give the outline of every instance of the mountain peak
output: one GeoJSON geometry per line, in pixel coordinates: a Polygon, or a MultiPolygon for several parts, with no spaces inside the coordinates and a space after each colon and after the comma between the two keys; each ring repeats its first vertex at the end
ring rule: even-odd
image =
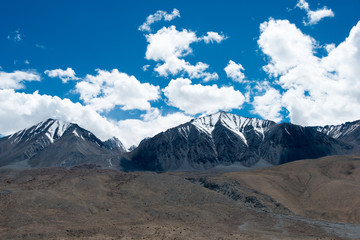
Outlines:
{"type": "MultiPolygon", "coordinates": [[[[72,124],[61,120],[53,119],[49,119],[48,118],[47,123],[49,123],[47,130],[47,131],[45,134],[49,139],[52,142],[54,142],[54,140],[60,138],[72,124]]],[[[76,135],[76,132],[75,133],[76,135]]]]}
{"type": "Polygon", "coordinates": [[[316,158],[328,155],[353,153],[353,146],[334,139],[311,128],[303,127],[289,123],[278,124],[272,121],[244,117],[222,111],[216,113],[200,117],[189,122],[170,129],[157,135],[143,143],[135,150],[130,153],[130,157],[134,164],[141,169],[160,171],[172,170],[207,169],[218,166],[225,166],[230,168],[238,166],[248,168],[281,164],[292,161],[309,158],[316,158]]]}
{"type": "Polygon", "coordinates": [[[259,132],[263,134],[266,129],[271,125],[276,123],[268,120],[263,120],[255,118],[250,118],[244,117],[234,114],[223,111],[219,111],[219,112],[205,116],[194,119],[190,122],[192,124],[200,130],[205,132],[211,134],[214,129],[216,124],[220,124],[233,131],[238,134],[239,132],[243,132],[245,128],[247,128],[250,126],[259,132]]]}
{"type": "Polygon", "coordinates": [[[15,133],[9,136],[8,135],[8,139],[12,139],[12,142],[15,143],[22,141],[24,139],[27,141],[34,138],[40,134],[44,133],[50,142],[54,142],[54,140],[60,138],[70,126],[74,125],[72,124],[61,120],[55,119],[50,118],[37,124],[29,128],[26,128],[15,133]]]}
{"type": "Polygon", "coordinates": [[[359,120],[351,122],[347,122],[343,124],[337,125],[327,125],[323,127],[318,126],[316,127],[312,127],[314,128],[318,131],[327,135],[333,138],[338,139],[342,141],[355,143],[356,145],[360,145],[360,120],[359,120]]]}
{"type": "Polygon", "coordinates": [[[113,136],[113,137],[105,141],[104,143],[107,148],[111,150],[118,150],[122,152],[126,152],[127,151],[123,144],[122,143],[117,137],[113,136]]]}
{"type": "Polygon", "coordinates": [[[50,118],[35,125],[17,132],[7,137],[0,139],[0,166],[11,165],[17,167],[52,166],[70,166],[90,161],[98,163],[103,166],[108,167],[115,167],[119,166],[119,159],[122,153],[126,151],[120,140],[114,137],[108,140],[107,144],[96,137],[95,135],[75,124],[56,119],[50,118]]]}

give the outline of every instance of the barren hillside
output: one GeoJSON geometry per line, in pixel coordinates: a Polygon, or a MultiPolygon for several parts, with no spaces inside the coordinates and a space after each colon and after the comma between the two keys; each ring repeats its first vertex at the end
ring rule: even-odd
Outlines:
{"type": "Polygon", "coordinates": [[[341,220],[359,224],[359,166],[357,157],[337,158],[333,157],[316,160],[294,162],[269,169],[233,173],[187,172],[174,172],[159,174],[147,172],[126,173],[113,170],[102,170],[90,165],[68,169],[58,168],[23,170],[0,170],[0,239],[228,239],[360,239],[360,226],[347,223],[333,223],[341,220]],[[333,222],[319,221],[325,218],[333,222]]]}

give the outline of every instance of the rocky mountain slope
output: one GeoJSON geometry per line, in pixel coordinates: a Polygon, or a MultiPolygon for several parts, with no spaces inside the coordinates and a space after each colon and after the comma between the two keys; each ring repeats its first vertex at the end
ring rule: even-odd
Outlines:
{"type": "Polygon", "coordinates": [[[139,168],[158,171],[175,170],[208,169],[220,165],[228,166],[238,164],[247,167],[266,164],[277,165],[301,159],[314,158],[330,155],[351,153],[355,149],[352,145],[337,140],[312,128],[303,127],[287,123],[277,124],[271,121],[252,118],[246,118],[224,112],[214,114],[196,119],[161,133],[141,143],[130,155],[132,162],[139,168]]]}
{"type": "Polygon", "coordinates": [[[0,139],[0,167],[4,166],[13,167],[47,167],[60,166],[65,167],[85,163],[95,163],[105,167],[118,167],[122,153],[126,151],[119,139],[113,138],[103,142],[90,132],[80,127],[76,124],[69,123],[53,119],[49,119],[38,124],[26,129],[24,129],[9,136],[0,139]]]}
{"type": "Polygon", "coordinates": [[[82,164],[94,163],[106,168],[111,168],[131,170],[149,170],[154,171],[220,169],[233,171],[277,165],[301,159],[314,158],[331,155],[360,153],[360,121],[335,126],[315,127],[304,127],[287,123],[276,124],[275,122],[253,118],[247,118],[224,112],[219,112],[210,115],[198,118],[161,133],[151,138],[144,139],[137,148],[132,147],[130,153],[126,153],[126,149],[119,139],[114,137],[103,142],[90,132],[74,124],[53,119],[49,119],[36,125],[0,139],[0,167],[49,167],[58,166],[67,167],[82,164]]]}
{"type": "Polygon", "coordinates": [[[360,120],[356,120],[358,121],[351,122],[347,122],[343,124],[339,125],[327,125],[323,127],[314,127],[316,130],[334,138],[345,142],[352,143],[358,145],[360,145],[360,120]]]}

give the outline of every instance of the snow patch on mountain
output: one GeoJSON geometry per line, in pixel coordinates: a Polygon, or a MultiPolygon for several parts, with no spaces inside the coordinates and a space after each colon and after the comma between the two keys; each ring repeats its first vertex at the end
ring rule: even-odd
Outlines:
{"type": "Polygon", "coordinates": [[[323,127],[316,127],[316,130],[327,135],[336,139],[337,139],[350,134],[360,127],[360,120],[353,122],[349,122],[339,125],[327,125],[323,127]]]}
{"type": "Polygon", "coordinates": [[[220,117],[221,113],[222,112],[218,112],[218,113],[213,114],[203,117],[198,118],[191,121],[191,125],[192,124],[200,130],[208,134],[210,136],[215,127],[215,125],[218,121],[220,117]]]}
{"type": "Polygon", "coordinates": [[[40,134],[44,134],[48,140],[52,143],[57,139],[61,137],[72,124],[59,120],[49,119],[41,122],[36,125],[32,126],[32,127],[21,130],[7,137],[7,138],[11,140],[11,144],[16,144],[20,142],[21,141],[25,141],[25,142],[29,141],[34,138],[40,134]]]}
{"type": "Polygon", "coordinates": [[[264,138],[264,133],[274,122],[266,120],[263,120],[255,118],[248,118],[229,113],[223,112],[224,111],[195,119],[191,121],[191,124],[201,131],[207,133],[211,138],[211,136],[216,124],[220,124],[230,130],[241,138],[246,145],[248,144],[244,133],[248,130],[255,130],[255,133],[259,135],[262,138],[264,138]]]}
{"type": "Polygon", "coordinates": [[[72,133],[77,137],[82,138],[80,139],[85,140],[81,134],[80,136],[76,129],[74,129],[72,133]]]}
{"type": "Polygon", "coordinates": [[[127,150],[120,140],[118,138],[114,137],[113,137],[109,139],[104,142],[105,145],[108,149],[113,150],[117,149],[123,152],[127,152],[127,150]]]}
{"type": "MultiPolygon", "coordinates": [[[[51,125],[50,126],[45,134],[49,139],[51,143],[55,142],[53,141],[61,137],[64,133],[72,124],[59,120],[49,120],[50,124],[47,125],[51,125]]],[[[47,126],[44,126],[46,127],[42,129],[46,129],[47,126]]]]}
{"type": "Polygon", "coordinates": [[[190,133],[190,126],[188,125],[184,125],[183,127],[179,127],[178,130],[181,135],[185,138],[189,138],[188,137],[190,133]]]}

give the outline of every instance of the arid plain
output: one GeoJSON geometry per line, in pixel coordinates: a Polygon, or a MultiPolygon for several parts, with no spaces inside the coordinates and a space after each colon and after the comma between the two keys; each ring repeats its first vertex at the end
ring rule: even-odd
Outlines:
{"type": "Polygon", "coordinates": [[[271,168],[239,172],[169,172],[165,173],[141,172],[126,172],[100,169],[93,165],[85,165],[68,169],[60,168],[46,168],[20,171],[2,169],[0,175],[0,239],[188,239],[360,239],[360,158],[356,156],[333,156],[319,159],[298,161],[271,168]]]}

